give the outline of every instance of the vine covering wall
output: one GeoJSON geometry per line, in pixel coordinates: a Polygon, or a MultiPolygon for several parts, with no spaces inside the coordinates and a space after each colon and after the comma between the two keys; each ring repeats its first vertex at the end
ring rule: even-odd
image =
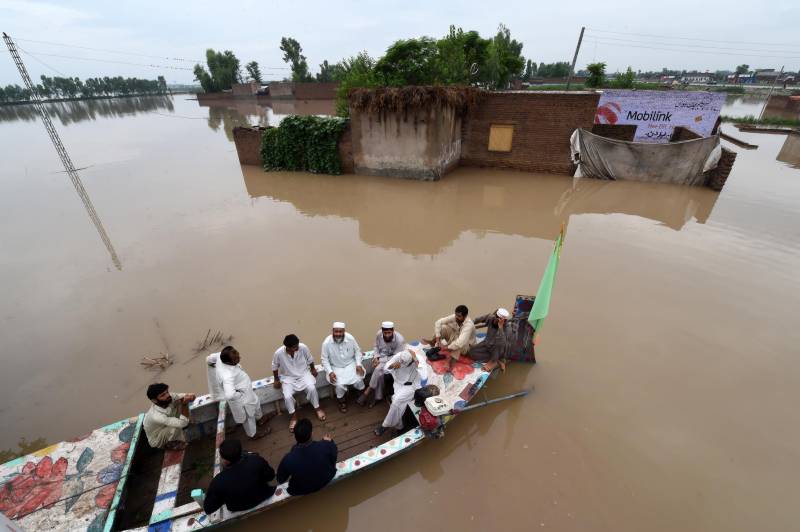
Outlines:
{"type": "Polygon", "coordinates": [[[338,149],[338,142],[347,124],[347,120],[339,117],[289,116],[284,119],[278,127],[266,129],[262,135],[261,153],[264,169],[268,171],[306,171],[314,173],[341,174],[341,161],[338,149]]]}

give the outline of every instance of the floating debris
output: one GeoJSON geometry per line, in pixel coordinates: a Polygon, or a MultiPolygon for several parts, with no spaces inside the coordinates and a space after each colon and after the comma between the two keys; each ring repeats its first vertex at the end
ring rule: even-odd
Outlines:
{"type": "Polygon", "coordinates": [[[142,357],[140,364],[150,369],[158,369],[163,370],[172,365],[173,361],[168,353],[166,354],[160,353],[160,356],[156,357],[147,357],[149,356],[142,357]]]}
{"type": "Polygon", "coordinates": [[[209,329],[204,339],[195,347],[194,352],[196,355],[209,350],[214,347],[218,346],[222,347],[224,345],[231,343],[233,339],[233,335],[226,335],[220,331],[216,331],[212,336],[212,330],[209,329]]]}

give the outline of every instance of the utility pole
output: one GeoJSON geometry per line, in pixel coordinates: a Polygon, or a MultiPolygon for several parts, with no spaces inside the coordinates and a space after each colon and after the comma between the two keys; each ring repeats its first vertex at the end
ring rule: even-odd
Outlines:
{"type": "Polygon", "coordinates": [[[768,103],[779,77],[784,73],[785,64],[781,69],[779,74],[775,78],[762,108],[761,112],[759,116],[759,120],[762,120],[766,110],[768,103]]]}
{"type": "Polygon", "coordinates": [[[121,263],[109,238],[100,220],[65,147],[62,142],[33,83],[12,39],[4,31],[3,39],[8,48],[14,62],[26,86],[31,93],[31,101],[38,112],[43,122],[49,136],[62,162],[67,173],[84,205],[91,220],[94,224],[104,244],[108,251],[115,266],[118,270],[122,269],[121,263]]]}
{"type": "Polygon", "coordinates": [[[566,89],[569,90],[571,82],[572,77],[574,73],[574,70],[577,59],[581,45],[585,29],[585,27],[582,27],[580,33],[575,52],[570,69],[569,74],[567,81],[566,89]]]}

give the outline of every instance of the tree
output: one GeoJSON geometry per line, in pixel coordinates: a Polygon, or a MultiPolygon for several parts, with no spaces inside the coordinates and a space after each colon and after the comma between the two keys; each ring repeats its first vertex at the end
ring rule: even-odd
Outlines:
{"type": "Polygon", "coordinates": [[[309,73],[306,58],[302,53],[302,48],[297,40],[293,38],[281,37],[280,50],[284,52],[283,58],[284,62],[290,64],[292,72],[292,81],[299,82],[311,81],[312,79],[309,73]]]}
{"type": "Polygon", "coordinates": [[[635,75],[630,66],[629,65],[625,73],[618,73],[613,83],[612,84],[614,88],[632,88],[634,84],[635,75]]]}
{"type": "Polygon", "coordinates": [[[158,87],[159,92],[164,93],[168,92],[167,91],[167,86],[166,81],[164,76],[159,75],[157,79],[158,87]]]}
{"type": "Polygon", "coordinates": [[[536,75],[543,78],[564,78],[568,77],[571,66],[569,62],[557,62],[548,64],[540,63],[536,75]]]}
{"type": "Polygon", "coordinates": [[[747,74],[749,71],[750,66],[746,64],[742,64],[737,66],[735,70],[735,74],[739,75],[743,74],[747,74]]]}
{"type": "Polygon", "coordinates": [[[230,90],[233,84],[241,82],[240,63],[232,51],[217,52],[210,48],[206,52],[206,59],[208,70],[197,63],[194,68],[195,80],[200,82],[201,86],[205,92],[219,92],[225,90],[230,90]]]}
{"type": "Polygon", "coordinates": [[[438,82],[440,78],[437,42],[430,37],[421,37],[404,40],[398,40],[388,48],[385,55],[377,63],[375,67],[378,74],[383,77],[384,83],[388,86],[419,85],[430,85],[438,82]]]}
{"type": "Polygon", "coordinates": [[[339,64],[334,65],[332,75],[333,79],[340,82],[337,92],[337,103],[336,107],[337,115],[345,117],[349,115],[349,110],[348,95],[351,89],[359,87],[374,88],[383,85],[382,77],[376,71],[376,61],[368,55],[366,51],[362,51],[356,56],[342,60],[339,64]]]}
{"type": "Polygon", "coordinates": [[[485,67],[488,54],[489,40],[481,38],[477,31],[465,32],[460,28],[451,25],[447,35],[437,41],[438,55],[438,72],[441,82],[447,84],[467,84],[478,79],[485,67]]]}
{"type": "Polygon", "coordinates": [[[605,73],[606,63],[602,62],[587,64],[587,68],[589,75],[585,82],[585,86],[588,87],[599,88],[605,85],[606,79],[605,73]]]}
{"type": "Polygon", "coordinates": [[[510,31],[506,26],[500,23],[497,33],[490,43],[488,48],[487,75],[483,78],[491,88],[498,89],[506,88],[512,79],[518,78],[523,72],[525,65],[525,60],[521,53],[523,44],[511,38],[510,31]]]}
{"type": "Polygon", "coordinates": [[[260,84],[262,83],[262,77],[258,63],[256,61],[252,61],[247,63],[245,67],[249,75],[251,80],[256,82],[260,84]]]}
{"type": "Polygon", "coordinates": [[[525,71],[522,78],[526,81],[530,81],[530,79],[537,75],[537,66],[535,61],[528,59],[526,63],[525,71]]]}
{"type": "Polygon", "coordinates": [[[333,81],[333,72],[336,65],[329,65],[328,61],[324,60],[320,65],[320,72],[316,76],[316,80],[319,82],[329,82],[333,81]]]}

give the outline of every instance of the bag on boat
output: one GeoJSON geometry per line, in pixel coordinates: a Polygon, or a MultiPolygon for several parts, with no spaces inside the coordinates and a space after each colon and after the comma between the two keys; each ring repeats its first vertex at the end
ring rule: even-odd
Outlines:
{"type": "Polygon", "coordinates": [[[434,362],[446,358],[445,355],[440,354],[440,347],[436,346],[424,351],[425,352],[426,357],[429,361],[434,362]]]}
{"type": "Polygon", "coordinates": [[[420,407],[424,405],[426,399],[433,396],[439,395],[440,391],[437,385],[427,385],[415,390],[414,395],[414,400],[415,406],[420,407]]]}

